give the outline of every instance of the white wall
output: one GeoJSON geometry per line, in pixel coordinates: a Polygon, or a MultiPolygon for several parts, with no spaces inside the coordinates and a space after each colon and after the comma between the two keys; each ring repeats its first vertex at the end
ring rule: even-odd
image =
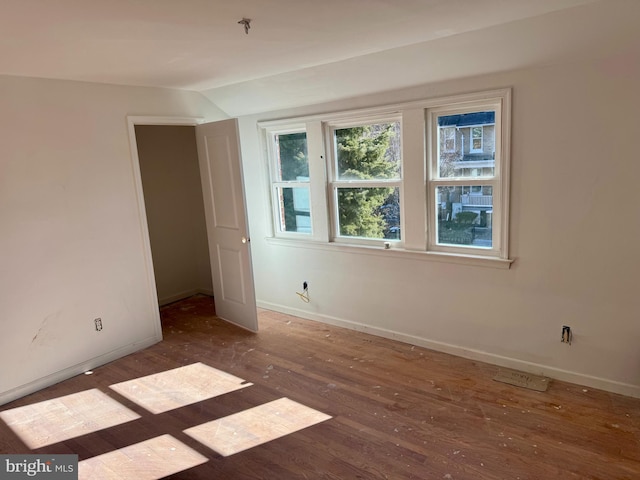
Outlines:
{"type": "Polygon", "coordinates": [[[0,82],[0,403],[158,340],[160,334],[154,293],[150,288],[143,252],[143,227],[139,217],[126,121],[126,115],[201,116],[213,120],[226,117],[200,94],[160,89],[126,87],[3,76],[0,82]],[[96,333],[93,320],[102,317],[104,330],[96,333]]]}
{"type": "Polygon", "coordinates": [[[204,208],[194,126],[138,125],[135,129],[151,246],[158,299],[160,306],[199,293],[213,295],[213,291],[204,208]]]}
{"type": "Polygon", "coordinates": [[[640,397],[640,295],[638,291],[640,266],[640,203],[635,197],[640,170],[639,160],[640,104],[640,48],[599,60],[589,60],[428,85],[344,101],[240,118],[242,144],[257,298],[261,306],[397,338],[449,352],[640,397]],[[256,121],[385,104],[509,86],[513,87],[511,242],[511,256],[515,261],[510,270],[354,254],[270,244],[264,238],[269,235],[269,199],[267,174],[256,131],[256,121]],[[309,281],[311,302],[305,305],[295,296],[303,280],[309,281]],[[574,345],[561,344],[561,326],[567,324],[574,330],[574,345]]]}

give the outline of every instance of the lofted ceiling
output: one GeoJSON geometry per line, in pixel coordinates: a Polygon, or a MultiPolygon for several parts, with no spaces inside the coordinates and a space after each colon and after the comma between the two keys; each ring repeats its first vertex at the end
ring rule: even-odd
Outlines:
{"type": "MultiPolygon", "coordinates": [[[[495,55],[474,51],[474,36],[526,22],[532,22],[565,12],[583,9],[592,4],[639,4],[637,0],[449,0],[58,0],[0,0],[0,74],[86,81],[115,84],[176,88],[201,91],[231,116],[336,99],[349,93],[349,85],[340,93],[340,71],[348,72],[349,80],[362,82],[368,77],[358,78],[359,62],[372,62],[385,72],[363,92],[402,87],[417,80],[402,75],[391,76],[395,59],[428,53],[431,65],[427,72],[420,61],[419,70],[423,82],[510,66],[495,55]],[[471,73],[455,66],[461,58],[485,58],[471,73]],[[252,19],[249,35],[237,22],[244,17],[252,19]],[[389,68],[380,67],[379,60],[391,62],[389,68]],[[295,95],[287,95],[294,87],[295,95]]],[[[528,55],[541,55],[531,44],[518,45],[517,65],[528,55]]],[[[366,67],[361,72],[371,76],[366,67]]]]}

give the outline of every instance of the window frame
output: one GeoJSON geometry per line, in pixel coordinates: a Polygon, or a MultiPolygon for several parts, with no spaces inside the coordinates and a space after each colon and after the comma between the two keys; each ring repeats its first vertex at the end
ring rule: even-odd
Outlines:
{"type": "Polygon", "coordinates": [[[305,239],[314,237],[313,218],[314,214],[311,199],[311,192],[312,184],[310,171],[308,181],[292,180],[281,180],[278,168],[278,159],[275,136],[299,133],[305,133],[307,137],[307,160],[309,163],[308,142],[308,132],[304,123],[298,123],[296,124],[291,124],[280,127],[266,129],[265,134],[266,148],[269,167],[269,173],[272,226],[274,235],[278,237],[304,240],[305,239]],[[285,188],[306,188],[309,192],[309,200],[311,232],[307,232],[287,231],[282,229],[282,223],[284,220],[280,212],[281,206],[279,199],[278,190],[285,188]]]}
{"type": "Polygon", "coordinates": [[[388,243],[396,248],[403,246],[404,217],[402,196],[403,188],[403,143],[402,134],[403,130],[402,117],[398,112],[392,114],[369,116],[361,116],[345,117],[338,120],[331,120],[324,122],[324,133],[327,156],[327,166],[328,176],[326,188],[330,214],[330,242],[369,246],[384,246],[388,243]],[[400,168],[399,179],[373,179],[369,180],[351,179],[338,179],[338,170],[337,147],[335,143],[335,131],[341,129],[385,123],[395,123],[399,123],[400,129],[400,168]],[[400,199],[400,223],[401,239],[377,239],[364,237],[346,236],[339,235],[338,191],[341,188],[398,188],[400,199]]]}
{"type": "Polygon", "coordinates": [[[426,124],[427,158],[427,251],[446,254],[477,256],[508,260],[509,202],[509,170],[510,160],[509,156],[510,136],[510,90],[497,91],[457,100],[454,96],[448,101],[441,101],[425,108],[426,124]],[[438,116],[480,112],[490,110],[495,111],[495,145],[494,176],[481,175],[473,177],[438,177],[438,116]],[[442,186],[477,186],[481,187],[490,186],[492,190],[492,248],[460,245],[438,244],[437,237],[437,213],[436,190],[442,186]]]}
{"type": "MultiPolygon", "coordinates": [[[[257,125],[261,140],[269,181],[273,180],[272,161],[268,149],[268,137],[271,132],[285,133],[306,130],[310,179],[309,183],[312,235],[295,232],[278,232],[275,214],[273,185],[269,183],[271,226],[272,230],[265,239],[270,244],[301,248],[419,260],[508,269],[513,261],[509,256],[510,145],[511,133],[511,88],[504,88],[360,109],[270,120],[259,120],[257,125]],[[492,248],[488,250],[475,247],[434,245],[437,217],[435,191],[439,179],[434,178],[434,156],[437,152],[437,143],[433,138],[433,111],[468,110],[471,107],[480,112],[492,107],[500,121],[495,123],[496,136],[494,176],[465,177],[458,180],[461,185],[491,186],[493,194],[493,225],[492,248]],[[401,187],[400,194],[401,240],[375,240],[337,236],[337,199],[333,195],[332,181],[335,177],[334,155],[332,151],[332,137],[327,131],[330,126],[356,126],[360,120],[372,124],[399,118],[401,123],[401,187]]],[[[389,187],[387,181],[382,181],[382,187],[389,187]]]]}

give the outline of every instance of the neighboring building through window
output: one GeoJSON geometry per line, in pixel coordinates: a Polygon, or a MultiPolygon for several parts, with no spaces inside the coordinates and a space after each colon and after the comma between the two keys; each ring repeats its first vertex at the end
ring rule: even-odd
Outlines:
{"type": "Polygon", "coordinates": [[[455,110],[448,112],[444,109],[438,109],[436,113],[432,113],[437,119],[437,132],[439,145],[443,145],[446,129],[454,128],[459,132],[461,140],[459,147],[454,151],[438,150],[431,180],[434,187],[434,200],[435,213],[431,218],[433,236],[430,241],[432,250],[455,251],[461,248],[478,251],[491,250],[498,245],[494,241],[494,190],[499,190],[501,182],[496,172],[496,113],[501,104],[487,104],[491,109],[477,111],[455,110]]]}

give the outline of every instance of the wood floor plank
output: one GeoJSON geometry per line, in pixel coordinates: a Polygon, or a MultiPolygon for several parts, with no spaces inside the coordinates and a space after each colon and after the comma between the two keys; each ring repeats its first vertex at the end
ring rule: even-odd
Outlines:
{"type": "MultiPolygon", "coordinates": [[[[493,381],[497,367],[386,339],[264,310],[259,312],[260,332],[254,335],[217,319],[211,298],[198,296],[161,308],[164,340],[159,344],[94,370],[94,374],[78,376],[1,407],[2,411],[92,389],[98,389],[138,415],[139,419],[39,448],[36,453],[77,453],[82,461],[167,435],[207,458],[207,462],[167,477],[177,479],[450,479],[489,480],[516,479],[571,479],[634,480],[640,478],[640,400],[553,380],[546,392],[538,392],[493,381]],[[188,429],[285,397],[333,418],[228,457],[221,456],[184,433],[188,429]],[[155,415],[109,388],[115,384],[200,362],[248,381],[254,385],[155,415]]],[[[0,422],[0,453],[27,453],[31,451],[4,422],[0,422]]]]}

